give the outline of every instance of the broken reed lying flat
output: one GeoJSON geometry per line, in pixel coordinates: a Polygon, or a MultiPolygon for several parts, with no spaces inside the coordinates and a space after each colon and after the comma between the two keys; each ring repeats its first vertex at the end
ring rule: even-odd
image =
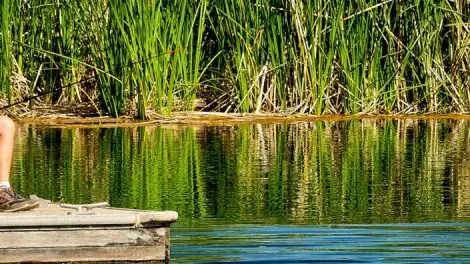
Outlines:
{"type": "Polygon", "coordinates": [[[146,110],[153,109],[165,114],[173,110],[193,110],[197,94],[207,100],[208,109],[241,112],[268,111],[282,111],[321,114],[332,113],[367,113],[466,112],[470,111],[469,66],[470,36],[468,27],[470,8],[464,1],[438,0],[321,0],[317,1],[297,0],[224,0],[220,1],[206,0],[150,1],[136,0],[116,1],[44,0],[40,6],[25,0],[5,0],[0,3],[2,12],[0,58],[3,63],[1,78],[1,92],[11,100],[18,99],[18,93],[11,92],[8,83],[8,66],[30,79],[28,94],[69,84],[102,70],[112,74],[101,73],[97,80],[75,85],[51,94],[43,100],[51,103],[58,102],[100,101],[96,106],[103,113],[114,115],[133,112],[140,118],[146,118],[146,110]],[[117,67],[148,58],[168,50],[178,50],[175,54],[144,62],[134,67],[111,71],[117,67]]]}

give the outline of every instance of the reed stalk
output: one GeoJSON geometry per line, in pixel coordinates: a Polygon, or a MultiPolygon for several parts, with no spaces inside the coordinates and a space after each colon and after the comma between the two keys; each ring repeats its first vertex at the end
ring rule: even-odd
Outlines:
{"type": "Polygon", "coordinates": [[[0,10],[1,14],[0,25],[0,91],[8,100],[11,103],[13,99],[11,89],[10,83],[11,69],[12,62],[11,61],[11,37],[10,24],[11,0],[5,0],[0,3],[0,10]]]}

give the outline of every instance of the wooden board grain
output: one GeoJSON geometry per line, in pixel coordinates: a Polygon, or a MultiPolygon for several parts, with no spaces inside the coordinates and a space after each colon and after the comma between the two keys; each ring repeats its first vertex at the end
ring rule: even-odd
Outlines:
{"type": "Polygon", "coordinates": [[[165,244],[167,237],[165,228],[158,228],[154,229],[143,229],[93,230],[79,229],[75,230],[33,231],[0,232],[0,249],[29,248],[56,248],[79,247],[96,247],[119,246],[140,246],[163,245],[165,244]]]}
{"type": "Polygon", "coordinates": [[[51,204],[46,207],[40,207],[34,210],[10,213],[0,213],[0,228],[27,227],[51,227],[74,226],[100,226],[123,225],[136,226],[159,225],[169,226],[177,220],[178,214],[172,211],[151,211],[115,208],[96,208],[85,214],[81,214],[72,209],[66,208],[61,208],[59,205],[51,204]]]}
{"type": "Polygon", "coordinates": [[[0,249],[0,263],[30,263],[73,262],[126,261],[158,261],[169,262],[165,255],[166,255],[166,247],[162,245],[160,246],[145,246],[123,247],[86,247],[64,248],[34,248],[12,249],[0,249]]]}

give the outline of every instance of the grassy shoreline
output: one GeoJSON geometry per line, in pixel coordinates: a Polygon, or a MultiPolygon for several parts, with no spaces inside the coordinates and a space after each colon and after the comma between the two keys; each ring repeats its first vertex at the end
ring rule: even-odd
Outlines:
{"type": "Polygon", "coordinates": [[[440,114],[400,115],[395,114],[387,115],[372,115],[368,114],[350,115],[325,115],[295,114],[291,115],[267,113],[249,114],[232,113],[210,112],[173,112],[171,115],[150,120],[137,120],[129,117],[125,118],[101,117],[78,117],[70,116],[66,117],[57,115],[53,115],[40,117],[25,117],[14,120],[21,124],[32,124],[41,126],[56,127],[81,127],[85,128],[96,127],[106,128],[113,127],[130,127],[154,125],[175,126],[202,126],[267,124],[282,123],[305,122],[334,122],[356,120],[438,120],[448,119],[455,120],[470,120],[470,115],[462,114],[440,114]]]}

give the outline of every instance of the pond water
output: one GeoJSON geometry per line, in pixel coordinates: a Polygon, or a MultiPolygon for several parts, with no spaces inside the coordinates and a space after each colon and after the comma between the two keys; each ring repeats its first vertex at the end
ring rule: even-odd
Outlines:
{"type": "Polygon", "coordinates": [[[34,194],[55,201],[78,203],[108,201],[115,207],[178,211],[180,220],[173,226],[171,246],[172,263],[283,263],[336,262],[340,263],[403,262],[470,263],[470,122],[461,120],[355,120],[336,122],[329,121],[223,126],[163,126],[128,128],[53,128],[24,124],[18,127],[12,176],[13,185],[22,194],[34,194]]]}

